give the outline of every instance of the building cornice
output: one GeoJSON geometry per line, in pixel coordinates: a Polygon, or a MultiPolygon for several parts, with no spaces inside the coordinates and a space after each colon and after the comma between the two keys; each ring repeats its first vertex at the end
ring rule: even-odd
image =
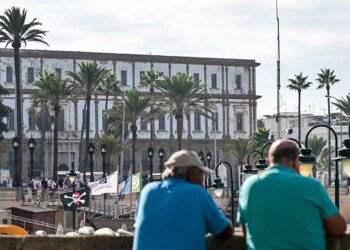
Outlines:
{"type": "MultiPolygon", "coordinates": [[[[213,58],[205,57],[196,57],[174,56],[154,55],[136,54],[114,53],[87,52],[73,51],[40,50],[39,50],[20,49],[20,56],[23,58],[50,58],[55,59],[90,60],[113,61],[147,62],[152,63],[162,63],[185,64],[200,64],[213,65],[232,66],[255,67],[259,66],[261,64],[254,60],[244,59],[213,58]]],[[[0,57],[13,57],[13,49],[0,49],[0,57]]]]}

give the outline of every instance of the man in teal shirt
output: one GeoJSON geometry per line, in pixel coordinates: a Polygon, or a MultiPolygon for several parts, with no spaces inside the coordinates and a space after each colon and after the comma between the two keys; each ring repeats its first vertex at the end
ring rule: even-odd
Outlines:
{"type": "Polygon", "coordinates": [[[324,229],[329,235],[337,237],[344,235],[346,228],[346,223],[329,197],[326,191],[320,183],[316,180],[308,177],[304,177],[299,174],[299,152],[296,144],[292,140],[284,139],[273,143],[269,151],[269,157],[270,167],[265,172],[249,178],[246,180],[241,189],[239,200],[239,211],[237,221],[242,225],[248,247],[248,249],[268,250],[281,249],[313,249],[318,250],[325,249],[325,240],[324,229]]]}

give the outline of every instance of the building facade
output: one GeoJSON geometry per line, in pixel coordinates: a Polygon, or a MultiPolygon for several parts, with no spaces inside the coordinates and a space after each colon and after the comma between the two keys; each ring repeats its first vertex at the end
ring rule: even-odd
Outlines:
{"type": "MultiPolygon", "coordinates": [[[[256,128],[257,99],[261,97],[256,94],[256,67],[260,65],[254,60],[209,58],[127,54],[34,50],[21,50],[21,76],[22,92],[24,145],[23,149],[23,176],[27,176],[29,161],[29,152],[26,146],[28,140],[31,136],[40,142],[40,132],[33,118],[28,112],[30,104],[30,97],[36,90],[33,85],[39,78],[39,74],[45,70],[50,70],[55,72],[65,79],[67,71],[78,72],[79,64],[86,61],[95,62],[114,73],[121,82],[122,90],[127,90],[133,88],[148,95],[149,89],[140,85],[141,75],[148,70],[153,69],[167,76],[171,76],[179,72],[192,75],[194,80],[205,86],[205,94],[209,97],[205,105],[210,105],[215,112],[216,121],[207,118],[194,113],[184,120],[183,133],[183,148],[206,152],[210,152],[214,155],[214,145],[216,145],[216,162],[220,159],[233,160],[225,149],[225,145],[233,139],[240,138],[249,138],[256,128]]],[[[79,149],[80,135],[84,113],[84,98],[73,102],[67,102],[62,108],[59,120],[59,152],[58,161],[60,166],[70,166],[70,160],[74,160],[77,167],[79,160],[79,149]]],[[[9,146],[0,153],[0,168],[9,168],[13,166],[14,154],[10,143],[15,134],[16,119],[15,112],[15,85],[13,51],[9,49],[0,49],[0,84],[10,91],[10,95],[2,97],[5,105],[9,106],[14,109],[4,121],[8,123],[8,131],[3,135],[9,146]]],[[[165,158],[176,150],[176,120],[172,117],[164,114],[154,121],[155,135],[155,153],[162,146],[165,150],[165,158]]],[[[138,124],[138,134],[136,159],[147,173],[149,164],[147,150],[150,144],[150,123],[143,123],[141,118],[138,124]]],[[[106,100],[104,96],[98,96],[91,104],[90,135],[92,140],[103,133],[103,112],[106,100]]],[[[36,161],[35,168],[47,177],[52,176],[53,152],[53,133],[52,129],[46,133],[45,152],[45,164],[36,161]]],[[[123,154],[122,170],[127,171],[131,160],[130,150],[125,150],[123,154]]],[[[95,156],[95,169],[100,170],[101,166],[100,159],[95,156]]],[[[154,160],[155,169],[158,169],[159,161],[156,153],[154,160]]],[[[109,100],[108,106],[112,107],[113,101],[109,100]]]]}

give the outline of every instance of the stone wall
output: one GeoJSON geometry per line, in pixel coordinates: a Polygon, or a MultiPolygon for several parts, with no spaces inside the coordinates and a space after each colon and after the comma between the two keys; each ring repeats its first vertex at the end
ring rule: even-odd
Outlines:
{"type": "MultiPolygon", "coordinates": [[[[86,250],[107,249],[130,250],[132,249],[132,237],[119,237],[97,236],[66,237],[62,236],[36,236],[18,237],[0,236],[0,250],[46,250],[50,249],[61,250],[86,250]]],[[[224,240],[215,239],[214,237],[207,237],[207,250],[245,250],[246,248],[244,238],[241,236],[237,236],[224,240]]],[[[327,239],[327,250],[345,250],[350,249],[350,235],[346,235],[343,239],[327,239]]]]}

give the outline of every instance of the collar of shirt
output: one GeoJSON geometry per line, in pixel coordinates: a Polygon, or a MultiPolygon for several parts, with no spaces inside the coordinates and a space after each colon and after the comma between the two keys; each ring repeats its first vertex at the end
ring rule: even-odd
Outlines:
{"type": "Polygon", "coordinates": [[[295,170],[287,166],[276,164],[274,165],[273,165],[269,167],[265,170],[270,171],[276,170],[281,172],[285,172],[298,174],[295,170]]]}

